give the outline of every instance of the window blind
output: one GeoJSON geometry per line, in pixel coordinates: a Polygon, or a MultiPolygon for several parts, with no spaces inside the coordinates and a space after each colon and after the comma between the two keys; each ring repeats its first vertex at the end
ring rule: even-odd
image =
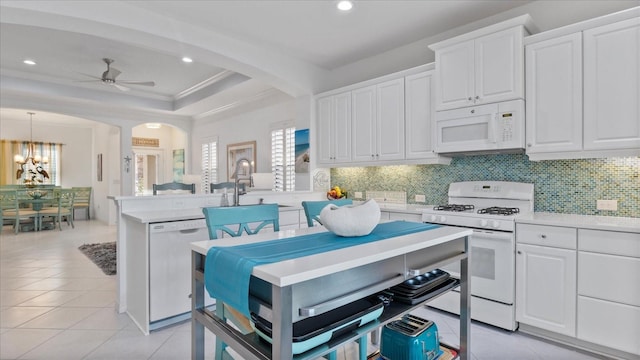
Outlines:
{"type": "Polygon", "coordinates": [[[210,193],[210,183],[218,183],[218,172],[217,149],[217,141],[211,141],[213,142],[203,143],[202,146],[202,161],[201,166],[202,170],[200,188],[202,193],[210,193]]]}
{"type": "Polygon", "coordinates": [[[295,127],[287,127],[285,128],[272,130],[271,134],[272,156],[272,171],[274,178],[274,191],[293,191],[295,188],[295,127]]]}

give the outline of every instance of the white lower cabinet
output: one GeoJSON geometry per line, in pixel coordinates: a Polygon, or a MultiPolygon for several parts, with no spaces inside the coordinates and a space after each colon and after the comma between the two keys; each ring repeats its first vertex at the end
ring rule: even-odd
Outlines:
{"type": "MultiPolygon", "coordinates": [[[[516,320],[523,324],[547,331],[552,338],[554,333],[568,336],[581,346],[592,347],[598,351],[610,352],[617,357],[636,359],[640,352],[640,233],[597,230],[572,227],[551,226],[519,223],[516,227],[516,320]]],[[[568,341],[565,336],[561,341],[568,341]]]]}
{"type": "Polygon", "coordinates": [[[576,251],[574,250],[546,247],[526,244],[517,244],[516,271],[516,321],[543,329],[570,336],[575,336],[576,267],[576,251]]]}
{"type": "Polygon", "coordinates": [[[578,292],[577,315],[577,338],[582,340],[627,352],[640,356],[640,278],[640,234],[634,233],[580,229],[578,233],[578,292]]]}

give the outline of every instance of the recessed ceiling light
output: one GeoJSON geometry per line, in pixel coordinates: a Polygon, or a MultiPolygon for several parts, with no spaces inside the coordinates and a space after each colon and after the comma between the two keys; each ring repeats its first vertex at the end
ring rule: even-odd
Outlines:
{"type": "Polygon", "coordinates": [[[353,2],[348,0],[342,0],[337,3],[337,8],[342,11],[348,11],[352,9],[353,7],[353,2]]]}
{"type": "Polygon", "coordinates": [[[32,60],[28,59],[27,59],[23,61],[24,64],[31,65],[36,65],[36,62],[32,60]]]}
{"type": "Polygon", "coordinates": [[[189,57],[183,57],[182,60],[183,62],[187,63],[191,63],[194,61],[189,57]]]}

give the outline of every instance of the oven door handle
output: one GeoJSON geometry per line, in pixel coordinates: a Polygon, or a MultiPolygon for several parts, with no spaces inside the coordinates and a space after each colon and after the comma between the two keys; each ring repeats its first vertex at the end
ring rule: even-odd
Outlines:
{"type": "Polygon", "coordinates": [[[479,236],[485,238],[489,238],[493,240],[505,240],[509,241],[513,239],[514,235],[513,232],[506,232],[486,230],[473,229],[473,232],[475,236],[479,236]]]}

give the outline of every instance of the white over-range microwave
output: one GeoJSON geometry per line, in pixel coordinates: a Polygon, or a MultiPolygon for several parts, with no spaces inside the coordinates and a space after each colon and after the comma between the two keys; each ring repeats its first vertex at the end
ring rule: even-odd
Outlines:
{"type": "Polygon", "coordinates": [[[508,153],[524,152],[525,142],[525,107],[524,100],[516,100],[437,112],[435,119],[435,131],[436,139],[435,152],[443,154],[470,154],[503,152],[508,153]]]}

